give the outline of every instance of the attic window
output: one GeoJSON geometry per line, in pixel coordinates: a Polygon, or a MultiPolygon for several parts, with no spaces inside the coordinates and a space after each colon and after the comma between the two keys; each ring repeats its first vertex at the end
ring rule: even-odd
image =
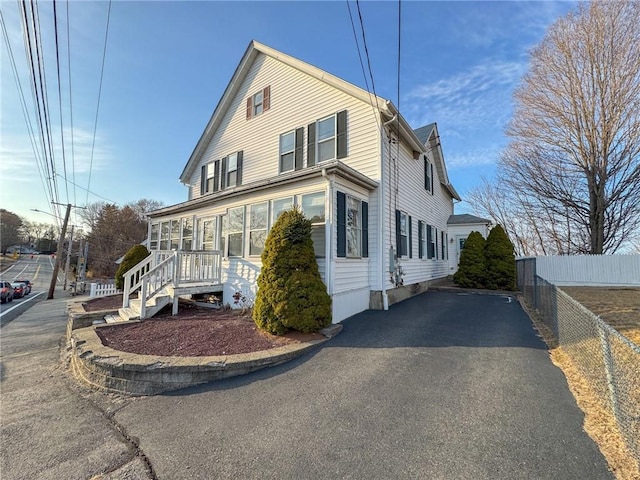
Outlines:
{"type": "Polygon", "coordinates": [[[268,86],[258,92],[247,98],[246,112],[246,116],[247,120],[253,117],[257,116],[261,114],[265,111],[269,110],[270,106],[270,86],[268,86]]]}

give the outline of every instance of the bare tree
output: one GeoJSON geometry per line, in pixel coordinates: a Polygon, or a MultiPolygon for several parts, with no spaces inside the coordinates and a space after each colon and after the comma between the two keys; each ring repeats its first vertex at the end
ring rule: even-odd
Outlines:
{"type": "Polygon", "coordinates": [[[532,51],[530,68],[516,92],[514,116],[507,130],[511,141],[500,160],[499,184],[517,194],[528,211],[520,212],[524,215],[534,213],[546,228],[553,230],[560,251],[597,254],[614,252],[627,244],[640,230],[640,92],[640,1],[598,1],[583,5],[552,25],[541,44],[532,51]]]}

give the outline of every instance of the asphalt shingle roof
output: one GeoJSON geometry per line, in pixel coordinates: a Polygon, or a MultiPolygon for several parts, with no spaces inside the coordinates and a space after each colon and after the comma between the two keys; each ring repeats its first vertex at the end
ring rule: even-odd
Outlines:
{"type": "Polygon", "coordinates": [[[484,224],[491,223],[491,220],[486,219],[469,214],[459,214],[455,215],[451,215],[447,222],[448,225],[471,224],[484,224]]]}

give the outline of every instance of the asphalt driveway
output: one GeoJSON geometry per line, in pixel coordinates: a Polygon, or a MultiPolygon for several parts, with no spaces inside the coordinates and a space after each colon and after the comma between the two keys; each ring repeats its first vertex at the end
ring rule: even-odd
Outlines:
{"type": "Polygon", "coordinates": [[[130,437],[137,438],[159,479],[229,478],[282,479],[518,479],[613,479],[596,446],[582,430],[583,417],[569,391],[562,372],[551,364],[545,346],[538,338],[518,303],[509,297],[438,292],[429,292],[394,306],[388,312],[368,311],[345,321],[343,332],[318,350],[282,366],[170,394],[136,400],[114,415],[130,437]]]}

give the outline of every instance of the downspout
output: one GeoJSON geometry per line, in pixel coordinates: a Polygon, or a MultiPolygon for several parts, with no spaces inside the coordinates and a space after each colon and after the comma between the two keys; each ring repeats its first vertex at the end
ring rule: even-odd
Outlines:
{"type": "Polygon", "coordinates": [[[383,127],[380,133],[380,187],[378,207],[379,212],[378,216],[380,224],[379,249],[380,267],[381,293],[382,296],[383,310],[388,310],[389,306],[388,297],[386,289],[386,279],[385,258],[389,259],[391,257],[385,254],[384,246],[386,231],[384,224],[386,221],[386,217],[384,214],[384,208],[386,199],[385,192],[386,192],[385,183],[384,147],[385,143],[384,139],[385,127],[397,120],[397,113],[389,120],[383,123],[383,127]]]}
{"type": "Polygon", "coordinates": [[[324,209],[328,212],[328,228],[325,229],[325,241],[326,245],[325,250],[325,279],[330,297],[333,297],[333,272],[332,263],[333,259],[332,254],[333,253],[332,242],[333,234],[332,236],[334,214],[333,213],[332,202],[334,186],[334,181],[327,176],[326,167],[321,170],[322,177],[327,181],[327,189],[328,189],[325,202],[328,203],[329,207],[324,209]]]}

